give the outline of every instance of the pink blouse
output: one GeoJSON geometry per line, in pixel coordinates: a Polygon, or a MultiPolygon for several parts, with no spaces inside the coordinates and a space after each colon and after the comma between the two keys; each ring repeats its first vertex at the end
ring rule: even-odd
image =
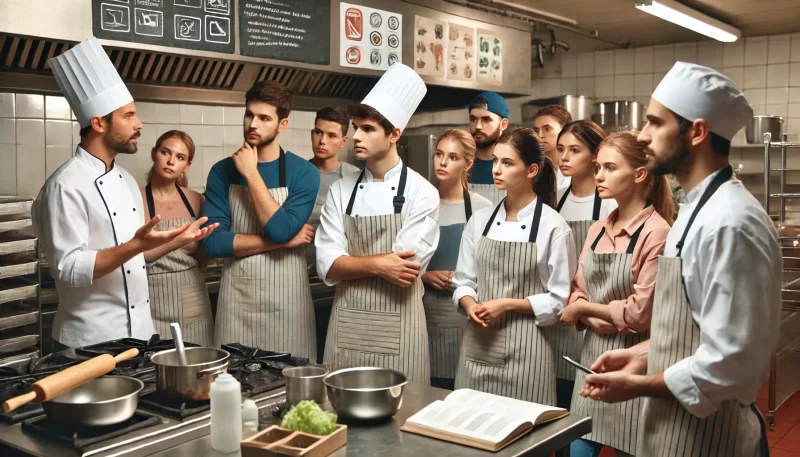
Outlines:
{"type": "Polygon", "coordinates": [[[645,223],[634,251],[632,261],[633,294],[624,300],[613,300],[608,304],[613,323],[620,332],[640,332],[648,330],[650,326],[654,290],[657,271],[658,258],[663,252],[670,226],[652,205],[647,207],[616,232],[612,228],[620,210],[615,209],[608,217],[593,224],[590,228],[579,259],[578,269],[572,283],[569,305],[580,299],[590,301],[583,273],[583,263],[587,253],[603,227],[605,231],[594,251],[598,253],[625,253],[631,238],[638,228],[645,223]]]}

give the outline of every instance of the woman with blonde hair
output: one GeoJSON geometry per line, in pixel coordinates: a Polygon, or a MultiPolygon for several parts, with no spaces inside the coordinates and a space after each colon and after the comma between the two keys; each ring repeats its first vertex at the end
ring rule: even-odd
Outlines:
{"type": "Polygon", "coordinates": [[[454,308],[452,301],[452,278],[456,265],[463,230],[473,212],[491,206],[491,201],[480,195],[468,190],[468,179],[475,157],[476,144],[469,133],[460,129],[449,129],[439,137],[433,159],[433,168],[437,179],[440,198],[439,217],[440,242],[422,279],[425,286],[423,301],[428,329],[431,363],[431,384],[437,387],[453,389],[456,368],[464,329],[468,319],[454,308]]]}
{"type": "MultiPolygon", "coordinates": [[[[672,193],[666,178],[655,176],[647,171],[646,146],[630,131],[610,135],[599,146],[597,157],[597,188],[602,199],[615,199],[619,206],[611,214],[591,226],[578,263],[578,269],[573,281],[569,304],[560,314],[561,324],[587,329],[580,356],[580,363],[588,367],[602,354],[609,350],[628,348],[648,338],[658,262],[658,258],[663,252],[673,211],[672,193]]],[[[585,374],[578,371],[570,409],[574,414],[602,418],[594,424],[592,433],[572,443],[570,455],[576,457],[598,457],[604,444],[614,448],[618,456],[631,455],[636,448],[640,399],[614,404],[601,403],[578,395],[584,386],[585,374]]]]}
{"type": "MultiPolygon", "coordinates": [[[[208,293],[200,267],[202,262],[202,253],[197,242],[182,244],[177,240],[144,253],[147,268],[151,315],[157,332],[164,338],[169,338],[170,332],[169,324],[175,322],[181,325],[184,340],[204,346],[213,346],[213,320],[208,293]]],[[[190,169],[195,153],[195,146],[190,136],[183,131],[171,130],[160,136],[151,152],[153,165],[147,176],[147,185],[141,189],[144,202],[145,220],[149,220],[158,214],[162,217],[155,229],[162,231],[191,222],[190,230],[198,230],[208,221],[207,217],[197,217],[201,213],[204,199],[202,195],[187,188],[188,182],[186,174],[190,169]]],[[[210,230],[215,229],[218,224],[211,224],[210,230]]]]}

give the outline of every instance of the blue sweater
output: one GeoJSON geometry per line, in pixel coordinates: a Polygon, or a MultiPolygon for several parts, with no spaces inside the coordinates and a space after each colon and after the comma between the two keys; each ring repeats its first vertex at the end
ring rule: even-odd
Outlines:
{"type": "Polygon", "coordinates": [[[493,160],[484,160],[475,158],[469,181],[474,184],[494,184],[494,180],[492,171],[493,165],[493,160]]]}
{"type": "MultiPolygon", "coordinates": [[[[305,224],[312,212],[320,183],[319,171],[309,162],[292,153],[287,151],[285,155],[286,163],[286,184],[288,188],[288,197],[281,207],[264,226],[263,232],[273,243],[280,244],[289,241],[305,224]]],[[[219,227],[203,240],[203,246],[208,256],[213,258],[234,257],[233,243],[236,233],[232,231],[231,211],[228,192],[229,186],[233,184],[246,185],[246,181],[236,169],[233,159],[228,157],[215,164],[210,171],[207,179],[206,198],[203,209],[203,215],[209,218],[207,224],[220,223],[219,227]]],[[[279,188],[279,161],[275,161],[258,163],[258,171],[268,188],[279,188]]]]}

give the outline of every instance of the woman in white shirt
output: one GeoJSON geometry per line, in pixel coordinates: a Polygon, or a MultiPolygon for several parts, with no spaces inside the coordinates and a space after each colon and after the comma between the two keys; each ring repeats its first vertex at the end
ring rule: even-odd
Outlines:
{"type": "Polygon", "coordinates": [[[469,191],[468,178],[475,158],[476,144],[469,132],[459,129],[449,129],[439,137],[433,161],[433,166],[438,183],[439,198],[439,222],[440,241],[426,272],[421,278],[425,286],[423,301],[428,329],[431,365],[431,385],[453,390],[455,375],[462,338],[467,319],[452,306],[452,278],[458,258],[462,233],[467,222],[474,212],[493,206],[490,200],[474,192],[469,191]]]}
{"type": "MultiPolygon", "coordinates": [[[[599,146],[606,136],[601,127],[592,121],[581,120],[566,124],[558,134],[557,144],[561,173],[570,178],[569,185],[559,188],[557,210],[570,226],[578,255],[583,247],[589,228],[594,222],[606,218],[617,206],[615,199],[601,199],[595,181],[596,159],[599,146]]],[[[563,359],[563,355],[578,361],[584,333],[576,331],[574,327],[555,326],[553,330],[553,346],[554,350],[557,382],[557,406],[569,409],[576,376],[576,369],[563,359]]]]}
{"type": "Polygon", "coordinates": [[[455,388],[468,388],[542,404],[556,405],[555,375],[550,326],[558,321],[557,315],[565,305],[569,295],[570,281],[576,269],[575,247],[570,228],[554,209],[556,175],[553,164],[546,158],[542,142],[531,129],[518,128],[504,133],[494,149],[494,176],[496,188],[506,191],[507,196],[499,205],[476,212],[467,224],[462,239],[456,271],[453,279],[455,304],[465,311],[470,321],[462,343],[455,383],[455,388]]]}

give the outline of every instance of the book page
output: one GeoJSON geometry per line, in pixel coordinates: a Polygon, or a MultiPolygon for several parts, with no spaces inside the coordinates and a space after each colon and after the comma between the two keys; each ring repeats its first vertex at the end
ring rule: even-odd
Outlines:
{"type": "Polygon", "coordinates": [[[458,406],[450,402],[436,401],[409,418],[407,422],[438,430],[489,442],[496,444],[502,441],[519,427],[529,421],[521,417],[503,415],[472,406],[458,406]]]}
{"type": "Polygon", "coordinates": [[[470,389],[458,389],[447,396],[444,402],[449,405],[474,408],[484,411],[494,412],[513,417],[519,417],[534,424],[539,416],[543,413],[549,411],[567,411],[563,409],[500,396],[481,392],[470,389]]]}

